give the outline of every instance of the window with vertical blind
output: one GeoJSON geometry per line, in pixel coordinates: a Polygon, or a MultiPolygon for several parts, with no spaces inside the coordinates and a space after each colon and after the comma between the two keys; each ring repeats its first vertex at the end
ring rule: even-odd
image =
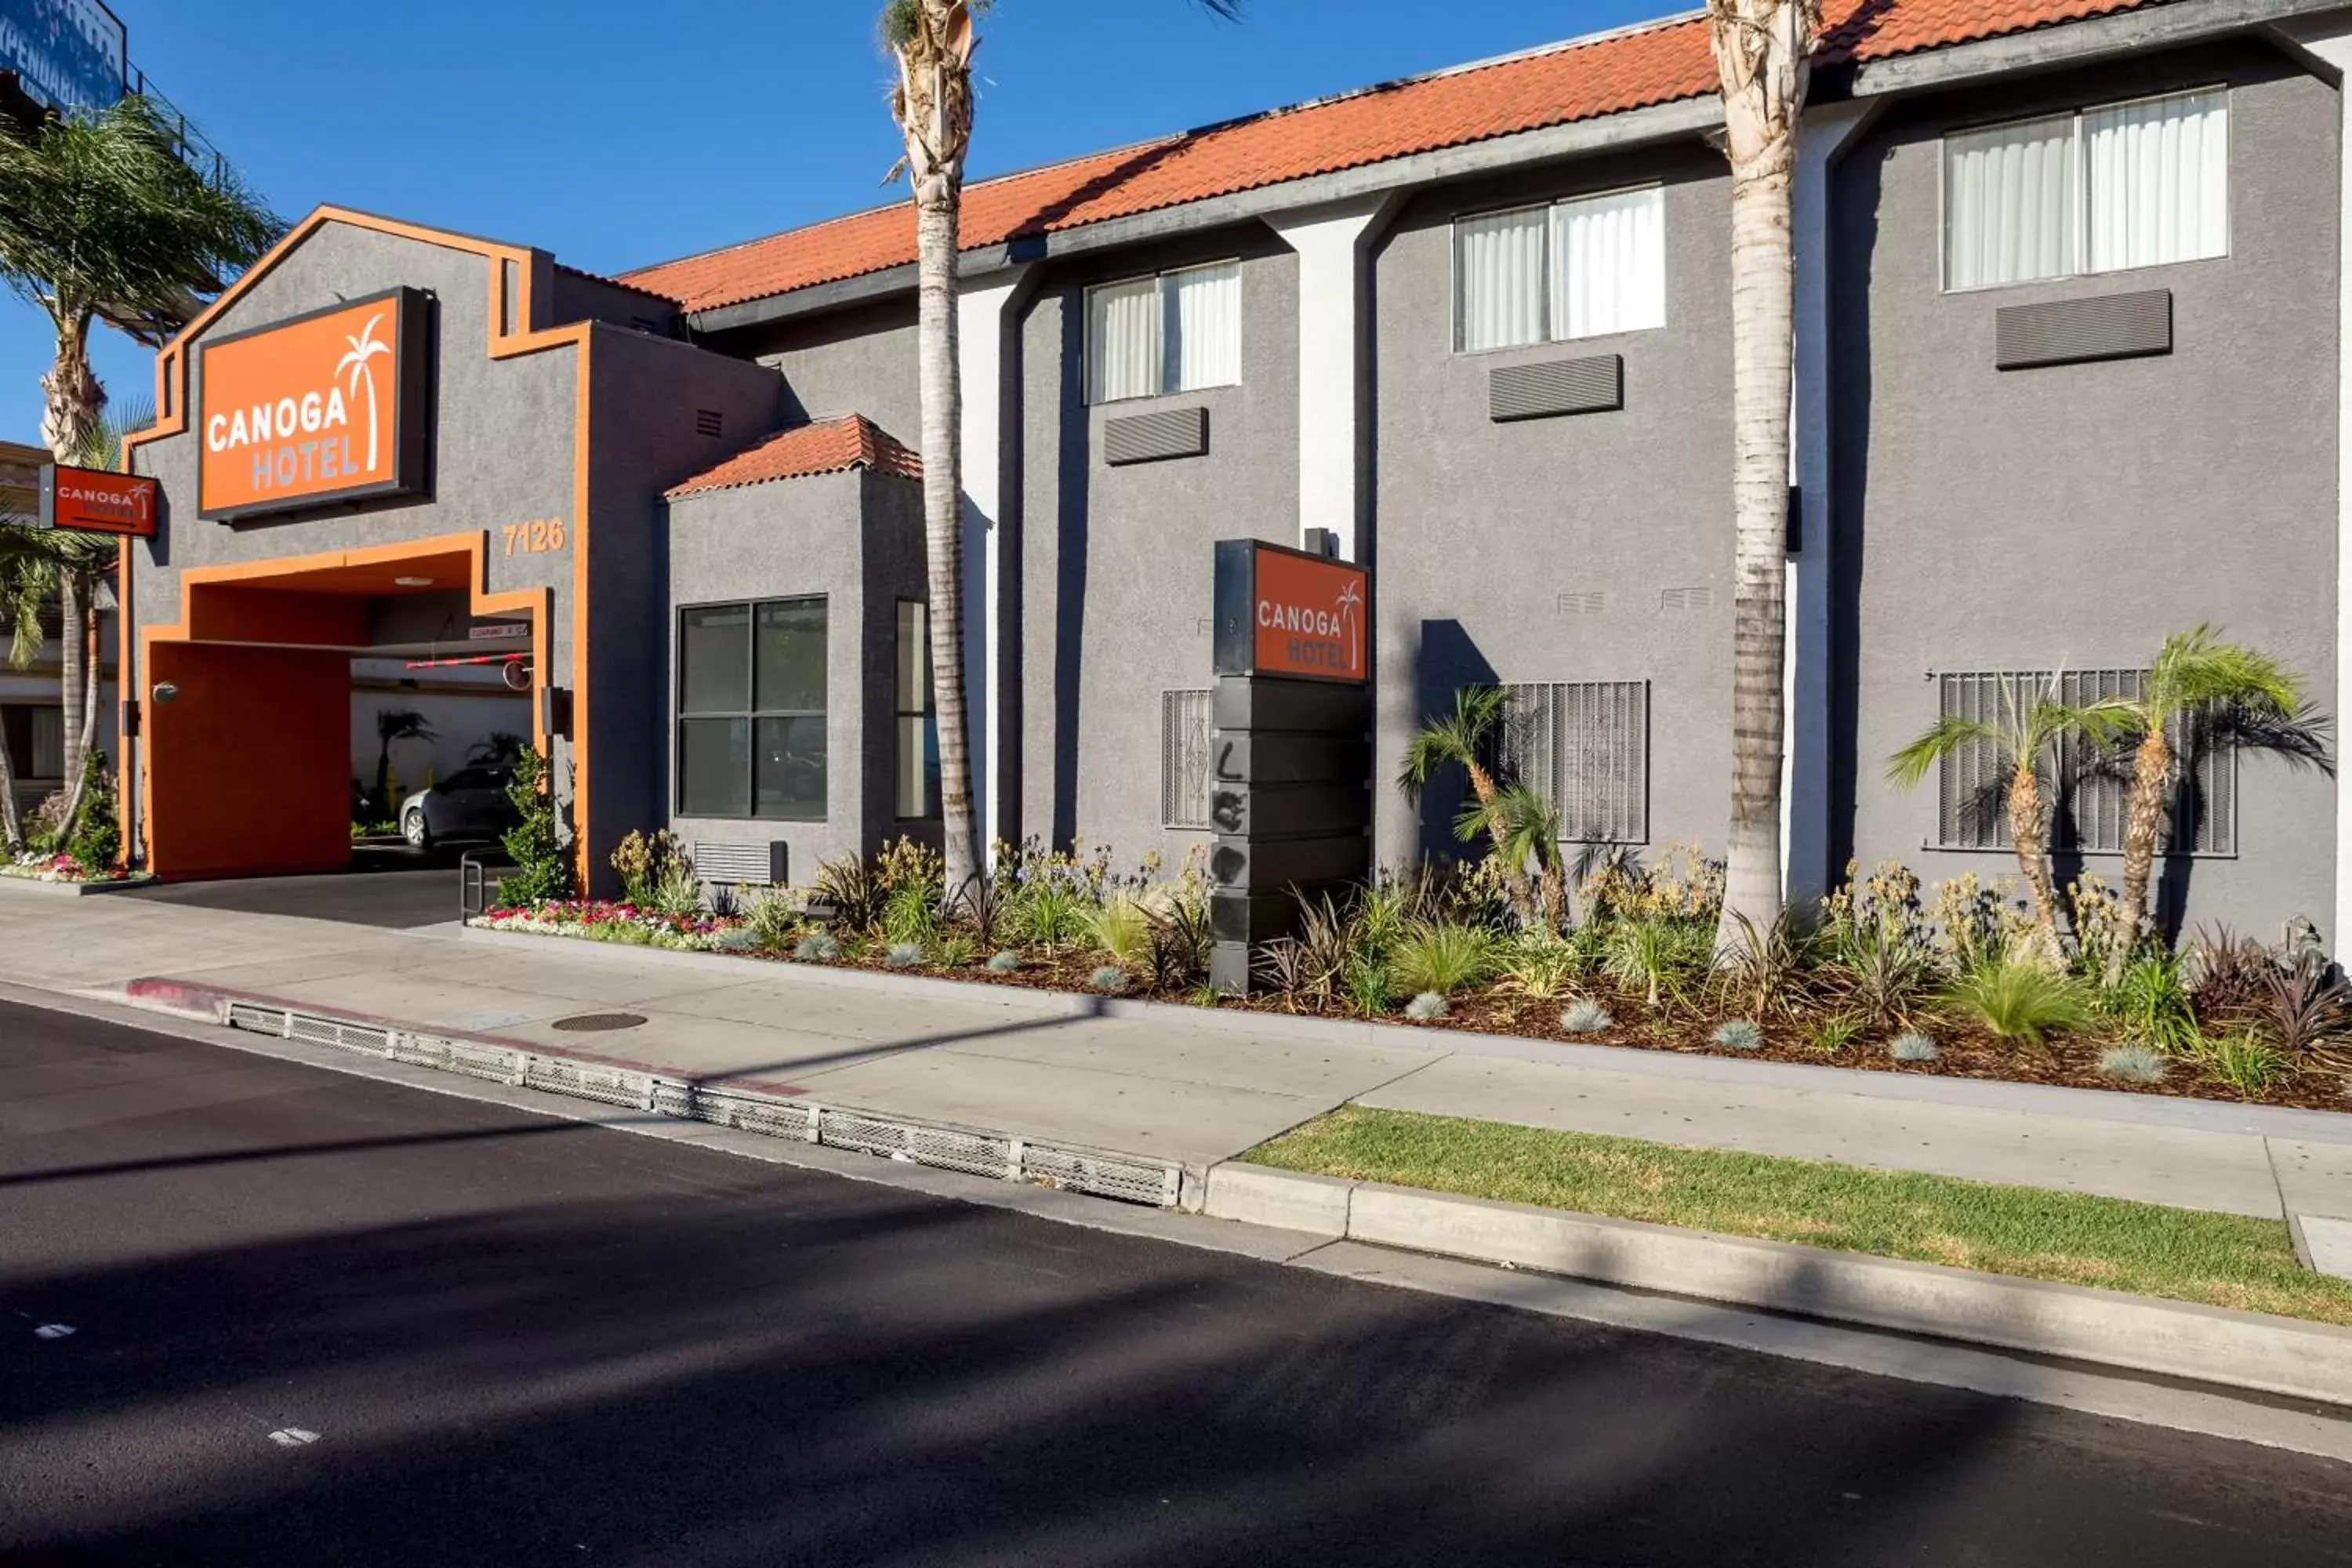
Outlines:
{"type": "MultiPolygon", "coordinates": [[[[2235,752],[2210,713],[2194,712],[2176,719],[2168,732],[2176,760],[2176,777],[2159,839],[2159,849],[2210,856],[2234,855],[2237,805],[2235,752]]],[[[2131,763],[2129,749],[2105,758],[2080,738],[2070,738],[2058,747],[2053,805],[2053,848],[2095,853],[2121,852],[2131,763]]],[[[2013,847],[2005,809],[2005,789],[2013,763],[1991,742],[1980,742],[1949,752],[1939,765],[1937,848],[2008,850],[2013,847]]],[[[2051,682],[2048,671],[1940,673],[1937,678],[1939,716],[1999,721],[2005,703],[2033,703],[2051,682]]],[[[2058,700],[2070,705],[2139,695],[2145,671],[2109,669],[2063,672],[2058,679],[2058,700]]]]}
{"type": "Polygon", "coordinates": [[[1169,828],[1202,829],[1211,826],[1209,778],[1212,718],[1212,691],[1206,688],[1162,691],[1161,822],[1169,828]]]}
{"type": "Polygon", "coordinates": [[[679,816],[821,821],[827,812],[827,602],[822,595],[782,600],[692,606],[680,611],[678,641],[677,808],[679,816]]]}
{"type": "Polygon", "coordinates": [[[1958,290],[2221,257],[2228,254],[2228,93],[2217,88],[2128,101],[1949,135],[1943,142],[1944,278],[1947,289],[1958,290]]]}
{"type": "Polygon", "coordinates": [[[1477,352],[1663,327],[1665,318],[1664,202],[1662,187],[1651,186],[1458,219],[1455,224],[1455,345],[1461,352],[1477,352]]]}
{"type": "Polygon", "coordinates": [[[1524,784],[1556,805],[1561,817],[1561,841],[1585,843],[1640,843],[1647,840],[1647,683],[1643,681],[1509,684],[1503,687],[1507,702],[1496,748],[1497,767],[1506,778],[1524,784]]]}
{"type": "Polygon", "coordinates": [[[1094,287],[1086,293],[1087,402],[1097,404],[1239,384],[1241,377],[1241,274],[1239,262],[1223,262],[1094,287]]]}
{"type": "Polygon", "coordinates": [[[65,771],[63,738],[63,710],[56,707],[36,707],[30,710],[30,777],[43,779],[62,778],[65,771]]]}
{"type": "Polygon", "coordinates": [[[896,668],[894,683],[895,815],[903,819],[932,818],[940,815],[940,766],[937,727],[933,704],[934,686],[928,631],[928,603],[902,599],[897,603],[896,668]]]}

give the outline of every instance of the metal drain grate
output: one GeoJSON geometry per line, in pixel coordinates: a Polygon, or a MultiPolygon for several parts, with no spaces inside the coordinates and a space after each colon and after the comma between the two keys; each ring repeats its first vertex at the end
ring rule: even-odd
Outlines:
{"type": "Polygon", "coordinates": [[[1029,1145],[1023,1150],[1022,1173],[1024,1178],[1086,1194],[1158,1206],[1175,1206],[1181,1194],[1181,1168],[1172,1164],[1149,1163],[1111,1156],[1029,1145]]]}
{"type": "Polygon", "coordinates": [[[624,1069],[574,1062],[567,1059],[533,1055],[527,1058],[522,1078],[526,1087],[630,1109],[650,1109],[653,1085],[649,1075],[624,1069]]]}
{"type": "Polygon", "coordinates": [[[571,1032],[607,1032],[624,1030],[641,1026],[648,1021],[644,1016],[623,1012],[607,1012],[576,1016],[553,1021],[551,1027],[559,1031],[571,1032]]]}

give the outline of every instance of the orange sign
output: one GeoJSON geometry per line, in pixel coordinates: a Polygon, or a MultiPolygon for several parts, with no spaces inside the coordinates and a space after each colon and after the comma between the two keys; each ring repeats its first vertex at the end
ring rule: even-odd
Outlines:
{"type": "Polygon", "coordinates": [[[206,342],[200,350],[198,410],[200,514],[225,521],[342,500],[416,492],[423,485],[427,320],[425,297],[413,289],[398,289],[247,332],[206,342]]]}
{"type": "Polygon", "coordinates": [[[152,479],[50,463],[40,469],[39,526],[73,531],[152,538],[156,531],[157,482],[152,479]]]}
{"type": "Polygon", "coordinates": [[[1285,675],[1360,682],[1368,678],[1368,573],[1360,566],[1254,540],[1219,542],[1216,546],[1217,637],[1214,664],[1219,672],[1285,675]]]}

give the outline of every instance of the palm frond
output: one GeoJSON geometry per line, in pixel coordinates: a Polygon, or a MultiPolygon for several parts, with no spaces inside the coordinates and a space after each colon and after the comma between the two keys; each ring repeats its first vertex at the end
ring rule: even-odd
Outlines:
{"type": "Polygon", "coordinates": [[[1948,756],[1969,746],[1990,742],[2009,752],[2011,736],[1997,722],[1946,714],[1915,740],[1895,752],[1889,761],[1886,775],[1890,782],[1906,788],[1914,787],[1927,773],[1948,756]]]}
{"type": "Polygon", "coordinates": [[[1498,687],[1470,687],[1456,689],[1453,713],[1426,721],[1409,743],[1399,772],[1396,784],[1409,805],[1415,805],[1431,779],[1447,764],[1472,766],[1489,732],[1502,716],[1507,697],[1498,687]]]}

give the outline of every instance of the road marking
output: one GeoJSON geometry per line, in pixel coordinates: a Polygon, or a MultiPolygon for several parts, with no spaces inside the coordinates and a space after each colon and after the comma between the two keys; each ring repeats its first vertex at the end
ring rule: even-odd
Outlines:
{"type": "Polygon", "coordinates": [[[271,1441],[284,1447],[294,1447],[314,1443],[320,1439],[320,1434],[298,1427],[288,1427],[271,1431],[268,1435],[271,1441]]]}
{"type": "Polygon", "coordinates": [[[47,1323],[37,1326],[34,1331],[36,1337],[45,1340],[58,1340],[72,1335],[76,1331],[73,1326],[61,1323],[47,1323]]]}

